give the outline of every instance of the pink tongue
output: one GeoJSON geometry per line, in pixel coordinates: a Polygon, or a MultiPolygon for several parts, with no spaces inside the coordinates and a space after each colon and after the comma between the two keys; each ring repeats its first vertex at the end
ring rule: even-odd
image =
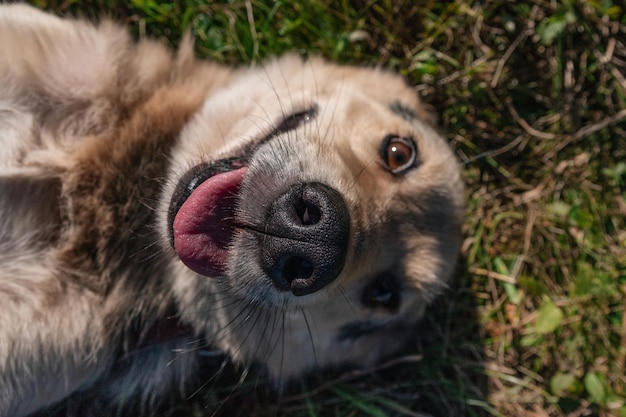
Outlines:
{"type": "Polygon", "coordinates": [[[234,233],[235,204],[237,193],[247,169],[246,167],[215,175],[206,180],[196,188],[180,208],[173,222],[174,248],[184,264],[194,271],[200,274],[213,277],[223,275],[225,271],[228,259],[228,247],[234,233]]]}

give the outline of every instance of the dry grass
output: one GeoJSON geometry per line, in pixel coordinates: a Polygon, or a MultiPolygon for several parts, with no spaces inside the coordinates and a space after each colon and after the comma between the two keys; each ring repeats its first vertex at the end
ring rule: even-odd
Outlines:
{"type": "Polygon", "coordinates": [[[479,3],[463,0],[451,2],[397,0],[324,2],[216,1],[154,2],[146,0],[98,2],[94,0],[75,4],[40,1],[44,7],[93,15],[105,12],[129,23],[138,34],[148,33],[175,43],[186,26],[196,35],[198,54],[224,62],[249,62],[288,50],[322,54],[338,61],[381,65],[402,72],[432,105],[464,165],[469,194],[465,249],[454,289],[436,303],[422,330],[424,337],[409,357],[363,374],[346,374],[337,379],[307,382],[305,393],[276,399],[254,378],[226,390],[211,382],[192,398],[168,410],[178,416],[222,415],[373,416],[626,416],[626,314],[623,300],[626,289],[626,5],[604,1],[546,1],[518,2],[501,0],[479,3]]]}

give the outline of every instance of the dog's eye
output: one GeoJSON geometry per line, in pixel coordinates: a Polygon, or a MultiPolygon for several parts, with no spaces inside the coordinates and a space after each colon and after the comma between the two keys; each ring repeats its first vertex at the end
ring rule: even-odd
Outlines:
{"type": "Polygon", "coordinates": [[[416,156],[417,152],[415,143],[409,138],[392,135],[388,135],[383,141],[381,149],[381,155],[383,162],[389,171],[391,171],[395,176],[401,174],[415,166],[416,156]]]}
{"type": "Polygon", "coordinates": [[[364,291],[362,301],[364,306],[370,308],[383,308],[390,311],[396,311],[400,303],[400,294],[399,283],[392,275],[384,274],[376,279],[367,286],[364,291]]]}
{"type": "Polygon", "coordinates": [[[282,122],[275,128],[274,133],[275,135],[293,130],[308,122],[314,118],[317,112],[316,107],[314,107],[305,111],[292,114],[284,118],[282,122]]]}
{"type": "Polygon", "coordinates": [[[250,154],[255,148],[279,135],[295,129],[315,118],[317,111],[317,106],[313,105],[312,107],[305,111],[295,113],[285,116],[281,121],[276,123],[274,129],[258,143],[254,146],[247,150],[250,154]]]}

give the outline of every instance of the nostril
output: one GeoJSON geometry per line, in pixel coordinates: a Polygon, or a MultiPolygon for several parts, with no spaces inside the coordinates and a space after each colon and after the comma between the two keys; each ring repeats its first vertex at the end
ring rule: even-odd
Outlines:
{"type": "Polygon", "coordinates": [[[305,280],[311,277],[314,271],[313,264],[307,259],[297,256],[289,256],[281,262],[282,266],[280,269],[280,275],[288,284],[297,279],[305,280]]]}
{"type": "Polygon", "coordinates": [[[294,206],[297,216],[303,226],[318,224],[321,218],[321,212],[319,208],[315,205],[310,202],[304,201],[302,200],[295,203],[294,206]]]}
{"type": "Polygon", "coordinates": [[[346,256],[350,229],[350,218],[345,201],[339,192],[324,184],[318,183],[303,183],[292,185],[275,199],[267,209],[263,231],[259,231],[259,244],[260,266],[279,291],[288,291],[297,296],[303,296],[317,291],[326,286],[336,278],[343,268],[346,256]]]}

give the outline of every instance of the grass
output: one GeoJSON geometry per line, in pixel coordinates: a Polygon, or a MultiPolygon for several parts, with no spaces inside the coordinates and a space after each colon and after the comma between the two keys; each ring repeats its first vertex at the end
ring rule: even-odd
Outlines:
{"type": "Polygon", "coordinates": [[[230,389],[206,388],[168,411],[175,416],[229,415],[354,416],[626,416],[626,310],[626,100],[626,4],[611,0],[518,2],[501,0],[480,3],[464,0],[451,2],[398,0],[220,1],[72,1],[38,0],[38,5],[61,12],[95,16],[105,14],[127,23],[137,35],[150,35],[175,45],[185,29],[194,32],[198,55],[226,63],[254,62],[285,51],[320,54],[339,62],[380,65],[404,74],[440,117],[439,122],[463,163],[469,201],[465,230],[466,240],[454,288],[434,305],[423,326],[424,337],[411,356],[365,374],[353,373],[305,386],[305,391],[276,401],[261,383],[247,382],[230,389]]]}

